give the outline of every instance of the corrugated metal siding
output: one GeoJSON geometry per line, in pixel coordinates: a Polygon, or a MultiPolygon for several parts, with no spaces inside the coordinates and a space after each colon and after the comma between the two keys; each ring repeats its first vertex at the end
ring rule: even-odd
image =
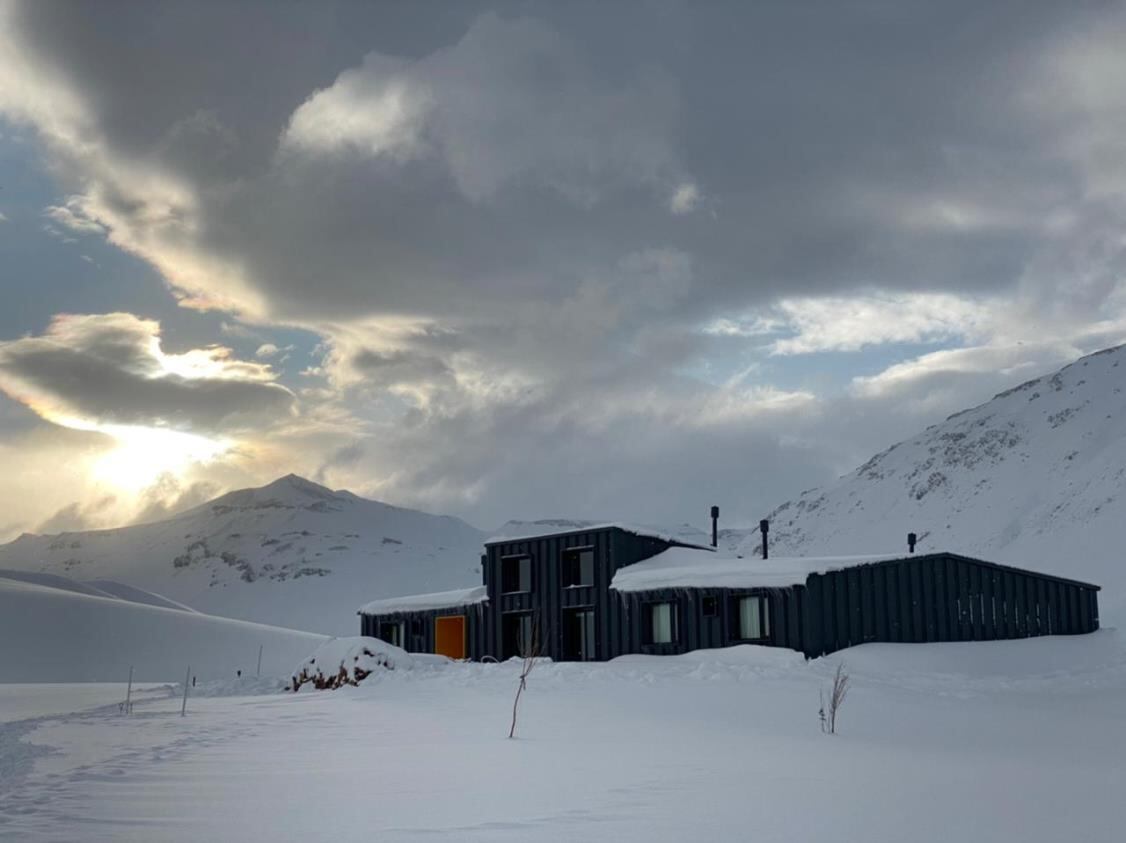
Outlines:
{"type": "Polygon", "coordinates": [[[1054,634],[1081,634],[1098,629],[1097,587],[948,554],[935,554],[810,576],[806,585],[801,628],[805,631],[804,651],[810,658],[870,641],[913,642],[994,640],[1054,634]]]}
{"type": "Polygon", "coordinates": [[[621,613],[630,620],[621,627],[621,637],[614,655],[635,653],[648,654],[675,654],[700,649],[724,647],[742,643],[752,643],[802,650],[805,632],[802,607],[804,586],[781,589],[699,589],[687,588],[617,593],[621,613]],[[738,598],[761,595],[767,601],[769,616],[769,635],[765,640],[746,642],[739,637],[738,598]],[[677,610],[679,636],[677,641],[664,644],[647,643],[645,639],[645,625],[649,603],[671,602],[677,610]],[[717,614],[711,617],[704,614],[705,598],[716,598],[717,614]]]}
{"type": "Polygon", "coordinates": [[[409,612],[400,612],[377,615],[360,614],[362,636],[379,637],[379,626],[386,623],[405,623],[405,648],[408,652],[433,653],[435,642],[435,618],[461,615],[466,618],[466,657],[477,661],[489,652],[487,644],[487,621],[489,613],[487,604],[478,603],[468,606],[409,612]]]}
{"type": "Polygon", "coordinates": [[[543,654],[560,661],[564,654],[564,612],[591,607],[595,613],[597,658],[603,660],[627,653],[679,653],[740,643],[734,600],[743,595],[763,595],[770,604],[770,637],[762,644],[792,648],[814,657],[868,641],[910,642],[990,640],[1050,634],[1075,634],[1093,631],[1099,626],[1096,586],[949,554],[931,554],[810,576],[804,586],[780,589],[667,589],[636,593],[617,593],[608,588],[616,570],[667,549],[670,543],[610,528],[491,544],[482,558],[482,573],[488,588],[488,603],[468,607],[361,617],[362,634],[377,635],[378,623],[405,621],[409,649],[433,652],[435,616],[463,614],[467,617],[467,654],[471,659],[501,658],[504,615],[513,612],[533,612],[539,620],[543,654]],[[669,644],[645,643],[646,603],[671,601],[677,608],[679,640],[669,644]],[[563,587],[561,557],[568,548],[593,547],[595,554],[594,585],[563,587]],[[502,559],[522,555],[530,557],[531,590],[514,594],[500,594],[502,559]],[[704,615],[705,597],[718,600],[715,616],[704,615]],[[421,641],[416,643],[411,630],[421,623],[421,641]]]}

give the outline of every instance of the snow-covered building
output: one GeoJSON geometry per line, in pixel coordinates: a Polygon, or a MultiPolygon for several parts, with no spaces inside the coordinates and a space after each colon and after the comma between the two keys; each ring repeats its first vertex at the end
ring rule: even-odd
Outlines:
{"type": "Polygon", "coordinates": [[[604,524],[529,536],[507,536],[487,541],[482,559],[483,584],[471,589],[373,601],[360,609],[362,634],[381,638],[412,652],[437,652],[454,658],[505,659],[533,650],[556,660],[603,660],[630,653],[668,654],[747,643],[790,648],[814,657],[863,643],[988,640],[1090,632],[1098,629],[1098,586],[950,553],[900,554],[810,558],[747,558],[727,556],[671,535],[620,524],[604,524]]]}

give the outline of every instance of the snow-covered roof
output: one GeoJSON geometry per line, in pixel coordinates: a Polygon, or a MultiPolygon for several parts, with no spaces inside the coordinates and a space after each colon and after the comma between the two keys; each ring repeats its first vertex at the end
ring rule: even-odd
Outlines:
{"type": "Polygon", "coordinates": [[[809,575],[904,558],[904,554],[820,557],[740,558],[720,555],[691,548],[673,547],[646,560],[619,569],[612,580],[611,588],[620,591],[643,591],[670,588],[761,588],[786,587],[803,584],[809,575]]]}
{"type": "Polygon", "coordinates": [[[361,614],[376,615],[459,607],[485,602],[487,598],[487,588],[483,585],[471,588],[424,594],[413,595],[375,600],[364,605],[357,611],[361,614]]]}
{"type": "Polygon", "coordinates": [[[713,549],[709,546],[692,542],[666,529],[639,525],[622,522],[586,522],[546,521],[544,522],[510,522],[503,527],[504,533],[491,537],[485,541],[485,545],[519,541],[524,539],[592,532],[615,528],[639,536],[652,538],[712,553],[713,549]]]}

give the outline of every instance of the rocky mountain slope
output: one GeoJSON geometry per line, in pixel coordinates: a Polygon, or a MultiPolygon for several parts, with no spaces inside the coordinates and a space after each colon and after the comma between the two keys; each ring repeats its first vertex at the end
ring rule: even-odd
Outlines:
{"type": "Polygon", "coordinates": [[[0,548],[0,568],[56,574],[85,582],[109,580],[149,591],[210,614],[332,634],[355,634],[357,607],[368,600],[407,593],[448,589],[479,582],[479,557],[484,534],[459,519],[395,507],[324,487],[291,474],[261,488],[237,490],[168,520],[128,527],[45,536],[26,534],[0,548]]]}
{"type": "MultiPolygon", "coordinates": [[[[782,504],[771,513],[771,554],[806,555],[893,552],[906,548],[906,533],[917,532],[920,552],[947,549],[1095,582],[1105,588],[1100,598],[1104,624],[1126,621],[1126,345],[1087,356],[1059,371],[1009,389],[982,405],[956,414],[907,441],[895,444],[839,480],[782,504]]],[[[749,556],[762,553],[756,531],[747,535],[740,549],[749,556]]]]}

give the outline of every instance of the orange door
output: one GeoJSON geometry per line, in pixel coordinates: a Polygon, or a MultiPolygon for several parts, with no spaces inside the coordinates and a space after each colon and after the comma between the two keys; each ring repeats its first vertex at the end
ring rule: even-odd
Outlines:
{"type": "Polygon", "coordinates": [[[465,615],[439,617],[435,618],[435,653],[454,659],[465,659],[465,615]]]}

